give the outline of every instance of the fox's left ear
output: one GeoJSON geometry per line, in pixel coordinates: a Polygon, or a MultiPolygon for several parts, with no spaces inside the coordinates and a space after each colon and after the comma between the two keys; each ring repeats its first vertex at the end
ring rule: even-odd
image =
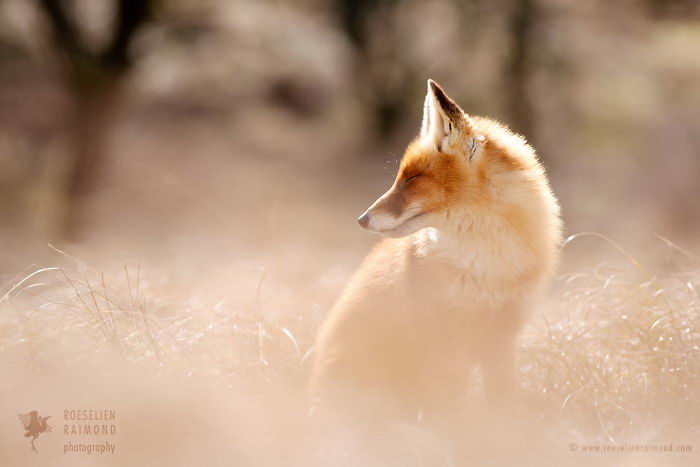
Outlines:
{"type": "Polygon", "coordinates": [[[423,140],[434,145],[439,151],[444,150],[464,139],[463,137],[475,133],[470,118],[444,91],[437,83],[429,78],[424,106],[423,119],[420,136],[423,140]]]}

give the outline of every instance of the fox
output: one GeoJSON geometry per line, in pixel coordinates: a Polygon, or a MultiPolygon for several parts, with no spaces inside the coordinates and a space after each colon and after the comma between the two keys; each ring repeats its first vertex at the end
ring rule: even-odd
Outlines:
{"type": "Polygon", "coordinates": [[[367,256],[320,327],[314,348],[315,356],[309,386],[312,398],[319,403],[345,404],[345,409],[389,413],[414,420],[428,414],[448,414],[462,405],[470,387],[471,371],[480,367],[485,398],[498,401],[512,395],[515,386],[514,361],[516,340],[558,264],[562,225],[559,205],[534,149],[523,138],[495,120],[466,114],[434,80],[428,80],[420,134],[407,146],[392,186],[357,219],[361,227],[384,237],[367,256]]]}

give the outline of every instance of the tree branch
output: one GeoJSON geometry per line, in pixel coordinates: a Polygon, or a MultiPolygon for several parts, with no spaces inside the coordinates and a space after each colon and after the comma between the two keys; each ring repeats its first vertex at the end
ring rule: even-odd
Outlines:
{"type": "Polygon", "coordinates": [[[115,27],[111,42],[99,56],[107,65],[120,70],[128,69],[131,64],[131,60],[129,56],[129,45],[137,29],[149,20],[151,13],[151,7],[153,2],[149,0],[119,0],[117,7],[117,17],[115,23],[115,27]]]}
{"type": "Polygon", "coordinates": [[[37,0],[39,6],[45,13],[47,18],[51,24],[55,38],[59,46],[66,55],[73,61],[77,61],[86,56],[86,52],[82,44],[77,30],[75,25],[68,17],[60,0],[37,0]]]}

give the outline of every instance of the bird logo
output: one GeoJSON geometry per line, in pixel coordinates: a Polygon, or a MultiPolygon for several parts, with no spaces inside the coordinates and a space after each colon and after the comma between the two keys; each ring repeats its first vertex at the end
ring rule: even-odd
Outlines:
{"type": "Polygon", "coordinates": [[[23,414],[18,414],[18,417],[22,424],[25,430],[24,438],[30,438],[31,448],[31,452],[38,453],[36,448],[34,442],[41,433],[53,431],[48,424],[48,420],[51,416],[41,417],[36,410],[32,410],[31,412],[23,414]]]}

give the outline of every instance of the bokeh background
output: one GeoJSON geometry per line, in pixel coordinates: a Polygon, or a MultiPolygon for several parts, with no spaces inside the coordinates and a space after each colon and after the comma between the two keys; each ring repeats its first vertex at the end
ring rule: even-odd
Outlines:
{"type": "Polygon", "coordinates": [[[337,265],[366,248],[375,239],[358,231],[352,221],[390,181],[405,144],[417,133],[426,78],[439,81],[467,112],[499,119],[527,137],[544,160],[563,208],[568,233],[595,231],[612,237],[642,254],[656,250],[655,232],[692,248],[700,225],[697,202],[700,191],[700,90],[700,6],[694,0],[559,1],[555,0],[445,1],[242,1],[204,0],[92,1],[4,0],[0,5],[0,221],[1,270],[8,273],[49,252],[45,243],[76,244],[110,255],[171,258],[183,255],[219,261],[224,256],[303,258],[309,252],[337,265]]]}
{"type": "MultiPolygon", "coordinates": [[[[214,378],[227,399],[227,383],[279,389],[303,387],[316,326],[376,237],[358,228],[355,219],[391,183],[405,144],[418,132],[427,77],[436,80],[469,113],[496,118],[525,136],[540,154],[562,206],[567,235],[593,231],[566,245],[558,291],[565,299],[551,309],[564,310],[532,332],[522,357],[534,406],[556,419],[577,400],[560,445],[575,439],[609,440],[610,433],[633,433],[635,441],[657,440],[664,431],[698,434],[700,385],[697,252],[700,248],[700,4],[695,0],[429,0],[0,0],[0,261],[3,369],[16,377],[31,366],[41,374],[7,389],[7,401],[24,393],[28,405],[41,398],[44,383],[57,389],[47,405],[58,413],[84,373],[73,362],[116,358],[115,368],[88,398],[133,415],[139,396],[147,399],[168,424],[162,393],[177,397],[164,380],[141,379],[141,365],[174,378],[214,378]],[[124,309],[142,315],[131,335],[114,324],[124,309]],[[614,315],[611,325],[594,338],[580,330],[614,315]],[[631,265],[632,273],[607,268],[612,261],[631,265]],[[74,379],[55,376],[68,361],[74,379]],[[111,377],[125,384],[127,395],[115,393],[111,377]],[[71,306],[78,311],[62,322],[54,318],[71,306]],[[669,350],[662,359],[646,358],[660,348],[669,350]]],[[[188,391],[178,416],[185,420],[203,392],[199,386],[188,391]]],[[[153,458],[178,463],[173,452],[151,446],[153,458]]],[[[194,455],[208,432],[204,427],[187,445],[194,455]]],[[[254,423],[265,425],[267,413],[251,410],[254,423]]],[[[562,447],[558,465],[576,463],[562,447]]],[[[270,451],[248,432],[255,450],[270,451]]],[[[228,433],[220,420],[216,433],[228,433]]],[[[221,404],[221,413],[238,413],[221,404]]],[[[206,444],[213,453],[222,446],[206,444]]]]}

